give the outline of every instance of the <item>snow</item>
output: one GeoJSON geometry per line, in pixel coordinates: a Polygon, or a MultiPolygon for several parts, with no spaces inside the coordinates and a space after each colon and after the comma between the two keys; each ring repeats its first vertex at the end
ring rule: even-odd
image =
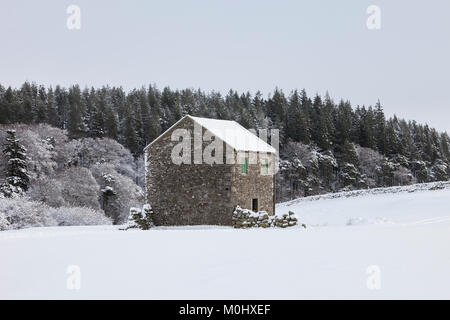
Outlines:
{"type": "Polygon", "coordinates": [[[106,188],[101,189],[101,192],[104,193],[110,192],[114,192],[114,189],[112,187],[108,186],[104,187],[106,188]]]}
{"type": "Polygon", "coordinates": [[[118,226],[50,227],[0,232],[0,249],[2,260],[0,267],[0,299],[31,298],[91,299],[95,298],[214,299],[282,299],[313,298],[411,299],[422,298],[450,299],[450,211],[448,203],[450,192],[448,184],[435,188],[436,184],[430,184],[425,187],[406,187],[384,192],[343,193],[339,195],[306,198],[278,205],[276,209],[279,215],[292,210],[307,227],[275,228],[236,229],[216,226],[160,227],[146,231],[136,230],[120,231],[118,226]],[[78,266],[81,274],[81,289],[72,291],[65,286],[68,278],[67,268],[72,265],[78,266]],[[366,285],[371,276],[367,272],[379,268],[379,290],[366,285]]]}
{"type": "Polygon", "coordinates": [[[233,148],[237,151],[251,151],[272,153],[276,153],[275,149],[251,132],[243,127],[237,122],[229,120],[221,120],[188,116],[196,122],[233,148]]]}
{"type": "MultiPolygon", "coordinates": [[[[249,151],[269,153],[276,153],[276,149],[245,128],[235,121],[229,120],[222,120],[205,118],[195,117],[188,115],[186,115],[166,131],[168,131],[179,123],[181,121],[187,117],[191,118],[195,122],[209,131],[216,137],[226,143],[237,151],[249,151]]],[[[160,137],[158,137],[143,150],[146,149],[160,137]]]]}

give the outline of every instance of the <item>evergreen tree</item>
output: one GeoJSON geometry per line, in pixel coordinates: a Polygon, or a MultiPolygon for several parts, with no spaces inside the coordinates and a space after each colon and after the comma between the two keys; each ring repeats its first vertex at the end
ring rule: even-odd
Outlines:
{"type": "Polygon", "coordinates": [[[69,104],[68,97],[66,89],[61,88],[58,84],[55,88],[55,104],[58,116],[59,127],[63,129],[67,129],[67,125],[69,112],[69,104]]]}
{"type": "Polygon", "coordinates": [[[386,154],[385,139],[385,130],[386,122],[384,113],[383,109],[379,100],[378,101],[375,107],[374,114],[374,135],[377,148],[380,153],[385,154],[386,154]]]}
{"type": "Polygon", "coordinates": [[[305,116],[302,112],[300,105],[300,99],[297,91],[294,91],[290,96],[286,114],[286,136],[292,139],[292,140],[302,142],[309,145],[310,140],[309,135],[309,131],[307,125],[307,121],[305,116]]]}
{"type": "Polygon", "coordinates": [[[20,122],[26,123],[27,124],[32,123],[33,119],[33,109],[32,104],[33,106],[32,92],[31,85],[27,82],[25,82],[22,86],[20,92],[20,94],[22,102],[22,107],[19,113],[21,113],[21,117],[20,122]]]}
{"type": "Polygon", "coordinates": [[[1,110],[0,108],[1,114],[0,113],[1,119],[1,123],[7,124],[13,122],[13,111],[12,113],[14,102],[15,104],[15,99],[13,91],[11,87],[8,87],[4,94],[1,105],[0,104],[1,110]]]}
{"type": "Polygon", "coordinates": [[[448,161],[446,162],[450,162],[450,153],[449,149],[450,139],[447,133],[445,132],[441,134],[441,153],[445,159],[448,161]]]}
{"type": "Polygon", "coordinates": [[[357,165],[358,163],[358,156],[356,152],[354,144],[352,143],[348,140],[346,140],[342,146],[340,153],[340,157],[339,158],[341,163],[349,163],[353,165],[357,165]]]}
{"type": "Polygon", "coordinates": [[[341,100],[338,106],[337,111],[337,117],[335,126],[336,130],[336,139],[335,144],[339,145],[343,145],[347,141],[351,141],[352,117],[352,110],[349,102],[345,102],[341,100]]]}
{"type": "Polygon", "coordinates": [[[47,122],[51,125],[55,127],[57,127],[59,123],[59,121],[56,107],[55,102],[53,89],[50,87],[48,90],[47,94],[47,98],[46,115],[45,117],[47,122]]]}
{"type": "Polygon", "coordinates": [[[112,139],[117,140],[118,140],[118,126],[116,117],[111,107],[107,107],[105,111],[105,128],[106,136],[112,139]]]}
{"type": "Polygon", "coordinates": [[[128,112],[125,116],[124,127],[123,144],[136,156],[138,155],[140,151],[138,147],[138,140],[135,129],[134,129],[132,116],[131,112],[128,112]]]}
{"type": "Polygon", "coordinates": [[[273,123],[277,123],[278,121],[280,124],[283,119],[284,121],[284,113],[287,104],[286,99],[282,91],[280,91],[277,87],[271,99],[270,97],[267,102],[268,106],[267,112],[269,117],[272,121],[273,123]]]}
{"type": "Polygon", "coordinates": [[[82,103],[80,88],[78,86],[74,86],[69,90],[68,99],[69,105],[69,109],[67,127],[70,138],[79,138],[84,136],[86,132],[85,124],[83,120],[84,110],[82,103]]]}
{"type": "Polygon", "coordinates": [[[36,117],[35,122],[39,123],[43,123],[46,122],[47,110],[47,95],[45,87],[39,85],[38,94],[36,98],[36,117]]]}
{"type": "Polygon", "coordinates": [[[7,164],[6,181],[10,188],[9,189],[19,193],[28,189],[29,184],[30,180],[27,169],[27,160],[26,149],[20,144],[20,140],[16,138],[16,134],[15,130],[7,130],[6,142],[4,145],[3,153],[4,153],[8,160],[7,164]]]}
{"type": "Polygon", "coordinates": [[[385,134],[385,152],[386,154],[391,156],[395,155],[401,146],[400,142],[400,138],[398,132],[398,122],[396,117],[394,115],[394,118],[388,120],[386,125],[385,134]]]}

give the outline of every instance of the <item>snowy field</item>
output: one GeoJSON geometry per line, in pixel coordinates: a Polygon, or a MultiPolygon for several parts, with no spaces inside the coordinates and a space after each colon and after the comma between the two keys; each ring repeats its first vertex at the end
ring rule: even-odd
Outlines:
{"type": "Polygon", "coordinates": [[[348,194],[333,199],[327,196],[307,198],[282,204],[277,207],[277,212],[295,211],[307,228],[241,230],[224,227],[212,227],[158,228],[147,231],[121,231],[115,226],[37,228],[0,232],[0,298],[50,298],[73,299],[89,298],[227,299],[361,298],[365,299],[396,298],[450,298],[450,188],[430,191],[405,189],[401,192],[348,194]],[[67,283],[74,275],[66,274],[70,265],[79,267],[80,289],[68,289],[67,283]]]}

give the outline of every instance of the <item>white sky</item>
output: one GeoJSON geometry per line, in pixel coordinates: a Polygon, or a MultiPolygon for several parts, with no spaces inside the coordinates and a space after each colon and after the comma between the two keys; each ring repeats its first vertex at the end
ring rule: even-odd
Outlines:
{"type": "Polygon", "coordinates": [[[159,87],[183,88],[188,87],[226,92],[231,88],[254,93],[258,88],[266,95],[277,86],[287,93],[294,88],[305,88],[310,95],[328,91],[334,99],[347,98],[354,104],[372,105],[380,98],[388,115],[396,114],[404,118],[413,119],[450,132],[450,80],[450,1],[365,0],[277,1],[238,0],[142,1],[134,0],[120,1],[70,0],[10,1],[0,0],[0,83],[5,86],[18,86],[26,80],[47,85],[67,85],[78,83],[82,86],[122,85],[126,90],[154,83],[159,87]],[[81,30],[71,30],[66,28],[67,8],[71,3],[81,7],[81,30]],[[381,30],[375,31],[366,29],[367,7],[373,4],[381,8],[381,30]]]}

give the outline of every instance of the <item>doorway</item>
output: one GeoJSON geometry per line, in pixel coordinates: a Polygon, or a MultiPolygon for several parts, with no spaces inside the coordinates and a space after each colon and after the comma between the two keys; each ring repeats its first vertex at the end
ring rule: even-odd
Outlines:
{"type": "Polygon", "coordinates": [[[252,200],[252,211],[254,212],[258,212],[258,200],[259,199],[255,198],[253,199],[252,200]]]}

